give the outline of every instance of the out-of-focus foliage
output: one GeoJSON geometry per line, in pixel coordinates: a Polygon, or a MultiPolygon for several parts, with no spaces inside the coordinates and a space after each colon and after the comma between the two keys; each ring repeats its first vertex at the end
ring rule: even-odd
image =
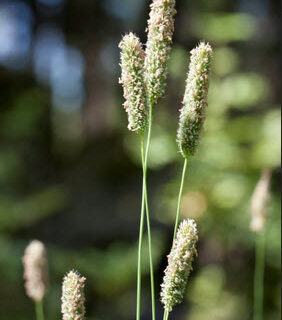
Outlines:
{"type": "MultiPolygon", "coordinates": [[[[1,87],[0,108],[0,271],[0,318],[7,320],[34,319],[33,303],[26,297],[23,287],[21,259],[24,249],[30,240],[37,238],[46,243],[50,264],[51,286],[45,302],[46,319],[60,319],[61,278],[73,267],[86,276],[87,320],[122,319],[133,319],[135,314],[136,259],[141,189],[140,139],[126,130],[126,118],[122,106],[122,93],[117,81],[120,74],[118,44],[122,35],[130,30],[138,33],[144,43],[149,0],[128,1],[110,0],[92,1],[64,0],[4,1],[0,3],[0,76],[1,87]]],[[[154,123],[149,165],[149,190],[152,218],[156,283],[158,289],[166,263],[166,255],[170,249],[182,161],[175,142],[178,117],[184,90],[190,50],[201,40],[209,41],[215,50],[211,80],[207,118],[198,154],[190,160],[182,204],[181,216],[196,218],[200,230],[199,255],[189,282],[185,302],[173,310],[171,319],[247,320],[252,318],[252,299],[254,260],[254,235],[249,231],[250,215],[250,198],[262,169],[273,169],[270,212],[266,235],[267,241],[265,279],[265,320],[280,320],[280,234],[280,126],[278,61],[279,57],[277,15],[279,8],[275,1],[265,0],[248,1],[208,0],[193,1],[179,0],[177,6],[175,40],[169,67],[169,76],[166,96],[154,109],[154,123]]],[[[143,268],[143,319],[150,319],[150,299],[147,247],[145,242],[143,268]]],[[[159,302],[157,308],[158,319],[162,317],[162,308],[159,302]]]]}

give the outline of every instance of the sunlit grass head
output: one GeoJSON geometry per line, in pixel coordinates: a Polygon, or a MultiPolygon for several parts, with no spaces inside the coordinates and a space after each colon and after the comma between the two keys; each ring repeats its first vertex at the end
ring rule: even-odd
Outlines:
{"type": "Polygon", "coordinates": [[[195,48],[191,52],[191,57],[188,75],[186,82],[186,87],[183,102],[183,106],[180,111],[179,130],[178,128],[177,138],[179,150],[184,158],[195,154],[198,148],[201,131],[202,131],[206,115],[207,100],[209,84],[209,80],[212,56],[212,48],[208,43],[202,42],[195,48]]]}
{"type": "Polygon", "coordinates": [[[146,80],[149,102],[152,104],[156,103],[163,95],[165,90],[167,74],[167,64],[171,50],[172,40],[174,29],[174,15],[176,14],[175,5],[175,0],[152,0],[150,15],[148,22],[148,37],[146,49],[146,57],[145,61],[146,75],[146,80]]]}
{"type": "Polygon", "coordinates": [[[85,302],[84,289],[86,278],[82,277],[77,271],[72,270],[64,277],[62,289],[62,304],[61,309],[63,316],[63,320],[85,320],[85,302]]]}
{"type": "Polygon", "coordinates": [[[192,264],[195,254],[197,254],[196,248],[196,244],[198,240],[198,236],[197,225],[193,219],[185,219],[179,226],[176,238],[173,243],[172,249],[168,257],[168,265],[165,270],[165,274],[161,288],[161,300],[167,312],[170,312],[174,306],[180,303],[183,299],[189,275],[192,269],[192,264]]]}
{"type": "Polygon", "coordinates": [[[142,48],[142,45],[138,37],[132,33],[125,35],[119,45],[121,52],[121,60],[120,64],[122,73],[121,74],[120,82],[123,86],[124,98],[125,98],[124,107],[128,115],[128,129],[132,131],[140,134],[144,132],[147,126],[148,118],[148,113],[146,99],[144,79],[144,62],[145,54],[142,48]]]}

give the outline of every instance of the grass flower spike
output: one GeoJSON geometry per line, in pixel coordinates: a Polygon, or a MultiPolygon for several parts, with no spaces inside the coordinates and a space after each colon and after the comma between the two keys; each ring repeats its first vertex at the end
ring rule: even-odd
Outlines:
{"type": "Polygon", "coordinates": [[[61,309],[63,316],[63,320],[85,320],[85,301],[84,290],[85,282],[86,278],[82,277],[80,274],[75,271],[70,271],[64,278],[63,282],[62,293],[62,305],[61,309]]]}
{"type": "Polygon", "coordinates": [[[186,88],[183,101],[183,106],[180,112],[180,118],[177,139],[180,151],[184,158],[186,158],[190,155],[194,155],[197,150],[201,133],[205,119],[209,82],[209,78],[212,55],[212,49],[209,44],[202,42],[197,47],[191,51],[191,59],[188,76],[186,83],[186,88]]]}
{"type": "Polygon", "coordinates": [[[120,82],[123,86],[125,102],[124,107],[128,115],[128,129],[139,134],[144,132],[146,128],[148,120],[148,113],[146,99],[144,80],[144,59],[145,55],[139,38],[132,33],[125,35],[119,45],[121,52],[121,62],[120,64],[122,72],[120,82]]]}
{"type": "Polygon", "coordinates": [[[176,14],[175,5],[175,0],[153,0],[151,7],[150,17],[148,21],[148,37],[146,49],[145,70],[146,68],[146,81],[150,103],[153,104],[157,102],[163,95],[165,90],[167,73],[167,64],[171,48],[174,29],[174,15],[176,14]]]}
{"type": "Polygon", "coordinates": [[[179,304],[182,300],[184,295],[189,274],[192,269],[192,264],[195,254],[197,254],[196,248],[196,244],[198,239],[196,222],[192,219],[185,219],[180,225],[170,253],[168,257],[168,265],[165,271],[165,275],[163,281],[161,293],[161,300],[164,305],[166,312],[170,312],[175,305],[179,304]]]}
{"type": "Polygon", "coordinates": [[[42,242],[38,241],[39,240],[34,240],[29,244],[25,250],[24,255],[22,261],[23,261],[24,271],[25,287],[27,295],[34,301],[38,302],[42,300],[46,292],[48,285],[48,272],[47,261],[46,250],[42,242]]]}
{"type": "Polygon", "coordinates": [[[255,232],[260,232],[264,230],[265,226],[266,219],[268,215],[268,205],[270,198],[269,191],[271,176],[271,172],[267,170],[262,172],[261,177],[256,187],[252,197],[251,204],[251,210],[252,218],[250,226],[251,230],[255,232]]]}

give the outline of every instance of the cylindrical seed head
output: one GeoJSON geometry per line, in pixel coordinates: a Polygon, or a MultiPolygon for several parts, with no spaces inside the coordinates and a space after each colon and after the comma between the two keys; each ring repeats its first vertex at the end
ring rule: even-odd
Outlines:
{"type": "Polygon", "coordinates": [[[155,104],[163,95],[165,90],[168,65],[168,61],[171,49],[174,27],[174,15],[176,14],[175,5],[175,0],[152,0],[150,15],[148,22],[148,38],[145,53],[146,51],[145,66],[146,71],[145,73],[147,89],[149,101],[151,104],[155,104]]]}
{"type": "Polygon", "coordinates": [[[268,206],[270,198],[270,193],[269,193],[271,177],[271,172],[265,169],[261,174],[260,179],[254,191],[251,201],[251,211],[252,219],[250,225],[250,229],[255,232],[261,232],[264,230],[267,217],[269,213],[269,209],[268,206]]]}
{"type": "Polygon", "coordinates": [[[121,77],[119,82],[123,85],[124,96],[125,100],[124,107],[128,115],[128,129],[139,134],[142,134],[146,128],[148,120],[148,115],[144,79],[144,60],[145,54],[140,41],[138,37],[132,33],[125,35],[119,45],[121,52],[121,77]]]}
{"type": "Polygon", "coordinates": [[[180,112],[179,128],[177,135],[177,140],[180,152],[186,158],[190,155],[194,155],[197,150],[199,144],[200,136],[202,130],[206,115],[207,100],[209,84],[209,79],[212,56],[212,47],[207,43],[201,42],[198,47],[197,47],[191,51],[191,58],[183,102],[183,106],[180,112]]]}
{"type": "Polygon", "coordinates": [[[48,271],[46,250],[43,243],[37,240],[34,240],[29,244],[25,250],[22,260],[24,268],[24,272],[25,286],[26,293],[32,300],[37,301],[41,301],[45,295],[48,285],[48,271]]]}
{"type": "Polygon", "coordinates": [[[185,293],[188,277],[192,269],[192,264],[194,257],[197,253],[196,248],[196,244],[198,240],[197,225],[193,219],[185,219],[180,225],[170,253],[168,256],[168,265],[165,270],[165,274],[161,288],[161,300],[165,308],[169,313],[173,307],[181,302],[185,293]]]}
{"type": "Polygon", "coordinates": [[[62,303],[61,309],[63,316],[63,320],[85,320],[85,302],[84,289],[86,278],[82,277],[78,272],[74,271],[70,271],[64,278],[63,282],[62,291],[62,299],[61,297],[62,303]]]}

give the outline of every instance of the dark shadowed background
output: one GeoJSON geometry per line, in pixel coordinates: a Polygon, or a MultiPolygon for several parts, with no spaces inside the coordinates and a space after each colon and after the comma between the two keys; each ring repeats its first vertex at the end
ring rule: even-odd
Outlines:
{"type": "MultiPolygon", "coordinates": [[[[135,318],[136,264],[141,188],[141,170],[139,156],[139,137],[127,131],[127,118],[122,106],[122,91],[118,81],[120,73],[118,44],[122,36],[129,31],[135,32],[146,42],[145,30],[150,1],[140,0],[1,0],[0,5],[0,226],[0,320],[34,319],[33,303],[26,297],[23,286],[21,258],[25,247],[31,239],[41,239],[48,249],[51,286],[45,302],[46,320],[60,319],[61,278],[72,268],[79,270],[87,279],[87,320],[131,320],[135,318]]],[[[152,144],[149,162],[149,191],[152,219],[156,284],[159,289],[171,243],[182,159],[177,150],[175,139],[190,50],[202,39],[209,41],[215,50],[207,119],[198,154],[190,160],[182,206],[182,217],[192,217],[197,220],[200,230],[199,255],[189,282],[185,302],[174,309],[170,319],[195,320],[252,320],[254,253],[254,235],[249,231],[250,215],[250,198],[262,169],[273,169],[271,189],[272,198],[267,230],[265,285],[265,320],[280,320],[280,112],[279,17],[280,7],[278,1],[262,0],[178,0],[174,42],[169,68],[167,94],[154,109],[154,122],[152,144]]],[[[150,298],[147,251],[144,245],[143,293],[142,320],[150,319],[150,298]]],[[[161,320],[162,308],[158,302],[157,315],[161,320]]]]}

